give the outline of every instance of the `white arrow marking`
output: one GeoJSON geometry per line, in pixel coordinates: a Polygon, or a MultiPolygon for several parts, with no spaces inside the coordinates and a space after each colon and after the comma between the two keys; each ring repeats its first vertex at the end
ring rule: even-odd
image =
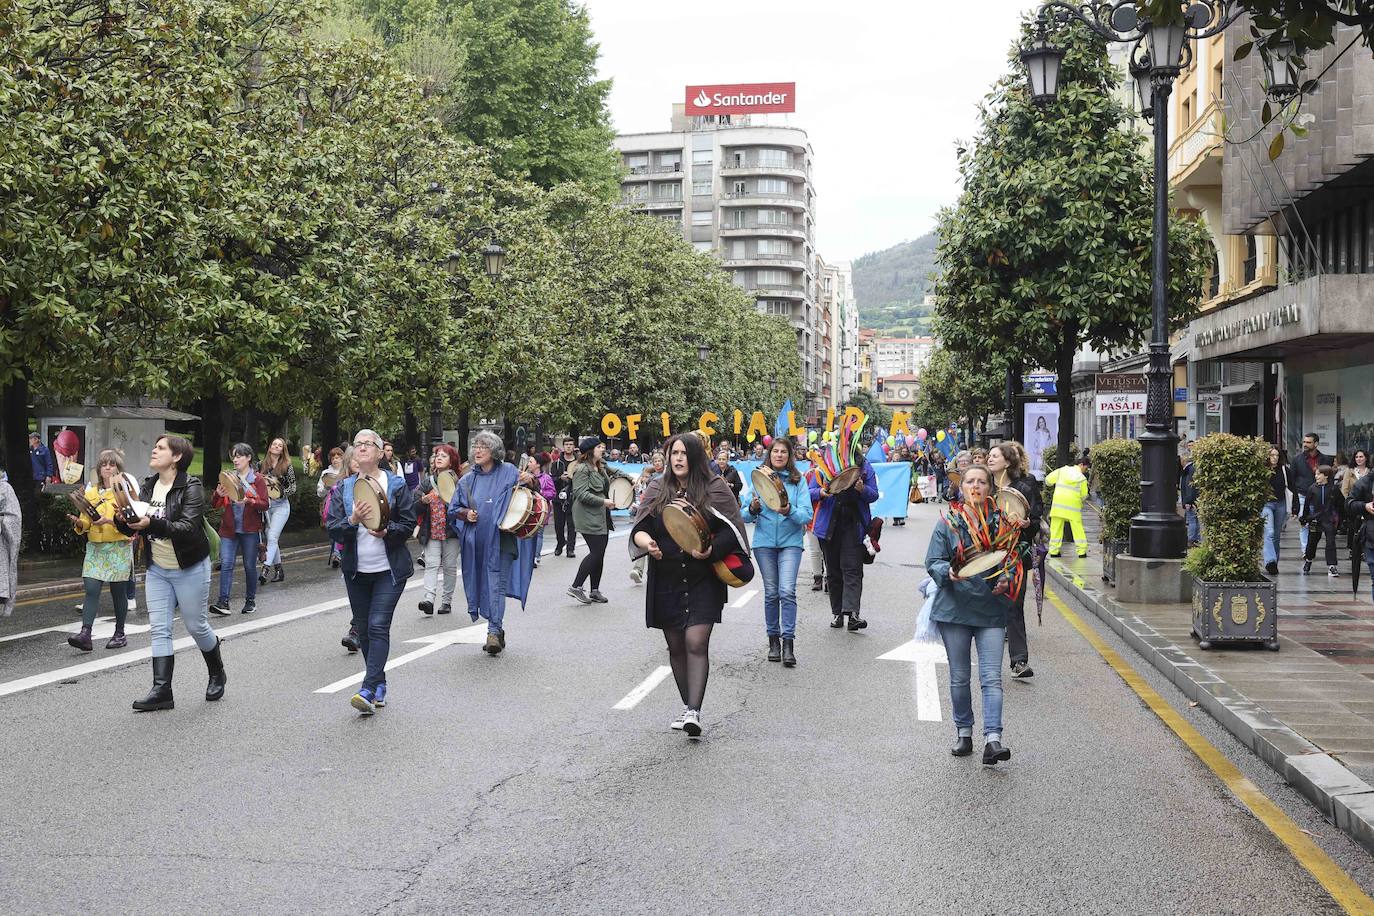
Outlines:
{"type": "Polygon", "coordinates": [[[736,609],[744,607],[750,601],[759,593],[757,589],[752,589],[745,592],[729,606],[736,609]]]}
{"type": "Polygon", "coordinates": [[[671,674],[671,666],[659,666],[643,681],[612,708],[616,710],[628,710],[633,708],[640,702],[671,674]]]}
{"type": "Polygon", "coordinates": [[[918,720],[924,721],[941,721],[942,717],[938,689],[936,664],[948,664],[944,646],[935,644],[923,643],[912,640],[880,656],[879,660],[909,661],[913,663],[913,678],[918,720]]]}
{"type": "MultiPolygon", "coordinates": [[[[424,643],[424,647],[406,654],[388,659],[385,671],[389,672],[409,662],[434,653],[448,646],[460,643],[479,644],[485,643],[487,624],[485,622],[458,629],[408,640],[407,644],[424,643]]],[[[332,683],[313,692],[320,694],[330,694],[338,692],[352,685],[361,683],[365,676],[364,671],[332,683]]]]}
{"type": "MultiPolygon", "coordinates": [[[[71,623],[14,634],[0,638],[0,642],[16,640],[50,633],[67,634],[74,634],[79,632],[81,628],[81,622],[71,623]]],[[[105,639],[113,635],[114,629],[114,616],[98,617],[92,631],[92,639],[105,639]]],[[[149,625],[126,624],[125,631],[127,635],[139,634],[151,630],[149,625]]]]}

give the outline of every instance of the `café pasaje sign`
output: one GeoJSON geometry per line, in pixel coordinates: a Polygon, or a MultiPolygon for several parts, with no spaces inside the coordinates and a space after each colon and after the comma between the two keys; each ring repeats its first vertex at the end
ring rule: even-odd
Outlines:
{"type": "Polygon", "coordinates": [[[753,114],[795,112],[795,82],[777,83],[690,85],[685,88],[686,115],[753,114]]]}
{"type": "MultiPolygon", "coordinates": [[[[610,439],[623,433],[632,441],[637,440],[644,423],[644,415],[639,413],[628,414],[623,417],[617,413],[606,413],[601,420],[601,432],[610,439]]],[[[733,412],[733,435],[745,435],[749,442],[771,433],[763,411],[753,411],[746,424],[744,411],[736,408],[733,412]]],[[[709,437],[720,434],[717,424],[723,419],[713,411],[706,411],[699,417],[695,428],[709,437]]],[[[890,435],[910,435],[909,413],[894,410],[890,435]]],[[[808,431],[797,424],[795,411],[789,411],[785,417],[778,417],[787,428],[787,435],[793,437],[803,435],[808,431]]],[[[667,412],[660,412],[658,416],[661,435],[665,438],[672,435],[672,416],[667,412]]],[[[859,424],[865,420],[865,414],[859,407],[846,407],[839,420],[852,416],[859,424]]],[[[836,411],[832,408],[827,411],[825,430],[832,432],[836,429],[836,411]]]]}

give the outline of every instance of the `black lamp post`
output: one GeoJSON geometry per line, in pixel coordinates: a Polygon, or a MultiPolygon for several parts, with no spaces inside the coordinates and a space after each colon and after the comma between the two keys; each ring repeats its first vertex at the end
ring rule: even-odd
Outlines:
{"type": "MultiPolygon", "coordinates": [[[[484,272],[489,279],[495,280],[499,277],[504,267],[507,251],[494,239],[495,230],[487,225],[461,234],[456,248],[443,258],[441,263],[454,284],[456,290],[467,291],[459,282],[465,246],[480,237],[488,237],[492,240],[482,249],[484,272]]],[[[429,425],[422,453],[426,461],[434,445],[443,441],[443,405],[437,387],[432,393],[429,425]]],[[[444,189],[435,182],[429,186],[430,193],[441,193],[444,189]]]]}
{"type": "Polygon", "coordinates": [[[1043,105],[1055,100],[1064,53],[1049,40],[1054,27],[1076,19],[1107,41],[1136,43],[1131,55],[1131,73],[1153,129],[1154,197],[1152,269],[1152,330],[1147,377],[1146,430],[1139,437],[1142,448],[1142,512],[1132,519],[1128,552],[1135,557],[1154,559],[1180,559],[1186,552],[1186,528],[1176,509],[1179,466],[1172,413],[1172,384],[1168,332],[1168,100],[1174,80],[1191,56],[1190,40],[1216,35],[1240,15],[1231,0],[1197,0],[1179,3],[1181,21],[1154,23],[1139,17],[1134,0],[1099,0],[1079,5],[1051,0],[1039,9],[1034,39],[1019,54],[1026,66],[1033,100],[1043,105]]]}

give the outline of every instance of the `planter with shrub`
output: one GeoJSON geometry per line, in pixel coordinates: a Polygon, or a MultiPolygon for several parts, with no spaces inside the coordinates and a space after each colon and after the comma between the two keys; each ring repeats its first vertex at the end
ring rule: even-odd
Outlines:
{"type": "Polygon", "coordinates": [[[1192,449],[1203,545],[1190,551],[1184,569],[1194,577],[1192,626],[1200,648],[1207,649],[1217,643],[1261,643],[1277,651],[1277,586],[1262,575],[1260,562],[1263,531],[1262,509],[1269,496],[1268,442],[1218,433],[1197,440],[1192,449]]]}
{"type": "Polygon", "coordinates": [[[1116,554],[1126,552],[1131,519],[1141,511],[1141,448],[1138,440],[1112,439],[1095,445],[1092,449],[1092,470],[1097,490],[1103,501],[1101,540],[1103,544],[1103,580],[1115,584],[1116,554]]]}

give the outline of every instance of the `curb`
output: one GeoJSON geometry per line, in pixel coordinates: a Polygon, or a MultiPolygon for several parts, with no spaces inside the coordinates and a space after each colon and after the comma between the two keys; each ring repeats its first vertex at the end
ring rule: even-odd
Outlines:
{"type": "MultiPolygon", "coordinates": [[[[83,587],[82,579],[78,578],[56,581],[19,589],[16,601],[30,600],[81,591],[83,587]]],[[[289,559],[297,557],[308,557],[327,552],[330,546],[327,542],[322,544],[301,546],[281,550],[282,559],[289,559]]],[[[139,582],[143,581],[145,573],[137,573],[135,579],[139,582]]]]}
{"type": "Polygon", "coordinates": [[[1366,849],[1374,854],[1374,789],[1336,760],[1286,725],[1134,615],[1130,617],[1124,607],[1074,581],[1077,577],[1047,564],[1047,571],[1057,587],[1098,617],[1186,695],[1252,751],[1291,786],[1313,803],[1327,820],[1366,849]]]}

